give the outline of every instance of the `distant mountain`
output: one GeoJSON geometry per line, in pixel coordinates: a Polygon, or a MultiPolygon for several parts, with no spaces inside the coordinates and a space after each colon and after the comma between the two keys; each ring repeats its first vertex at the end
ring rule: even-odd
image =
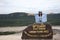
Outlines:
{"type": "Polygon", "coordinates": [[[15,13],[11,13],[8,15],[15,16],[26,16],[27,14],[28,13],[20,12],[13,12],[15,13]]]}
{"type": "Polygon", "coordinates": [[[22,16],[27,16],[27,13],[21,12],[13,12],[15,13],[5,14],[0,14],[0,18],[5,19],[13,19],[11,18],[15,19],[13,18],[18,18],[22,16]]]}
{"type": "MultiPolygon", "coordinates": [[[[31,24],[35,22],[34,16],[30,16],[26,15],[29,13],[19,12],[14,12],[16,13],[4,14],[0,14],[0,26],[25,26],[31,24]]],[[[48,22],[52,24],[53,25],[60,25],[60,14],[48,14],[47,18],[48,16],[47,20],[48,18],[48,22]]]]}

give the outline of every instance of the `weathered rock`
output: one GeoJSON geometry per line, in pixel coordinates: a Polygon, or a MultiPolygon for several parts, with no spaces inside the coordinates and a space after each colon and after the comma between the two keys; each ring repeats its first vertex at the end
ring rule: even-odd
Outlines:
{"type": "Polygon", "coordinates": [[[33,23],[35,24],[30,25],[25,29],[23,31],[22,36],[22,40],[33,40],[31,39],[36,40],[41,40],[39,39],[44,40],[42,39],[49,40],[47,39],[51,40],[53,37],[53,33],[52,28],[50,24],[42,23],[44,24],[39,24],[33,23]]]}

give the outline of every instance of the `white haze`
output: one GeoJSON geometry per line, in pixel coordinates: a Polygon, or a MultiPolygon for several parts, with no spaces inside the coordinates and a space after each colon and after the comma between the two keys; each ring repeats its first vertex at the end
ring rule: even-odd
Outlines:
{"type": "Polygon", "coordinates": [[[15,12],[23,12],[34,13],[38,13],[36,12],[41,11],[45,13],[60,13],[60,0],[0,0],[0,14],[7,14],[15,12]]]}

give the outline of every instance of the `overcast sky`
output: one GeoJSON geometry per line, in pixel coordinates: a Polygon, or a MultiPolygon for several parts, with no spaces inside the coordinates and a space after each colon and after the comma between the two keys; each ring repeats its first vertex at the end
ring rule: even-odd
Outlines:
{"type": "Polygon", "coordinates": [[[53,12],[56,13],[60,13],[60,0],[0,0],[0,14],[6,14],[16,12],[23,12],[34,13],[38,13],[36,12],[41,11],[45,13],[49,13],[53,12]]]}

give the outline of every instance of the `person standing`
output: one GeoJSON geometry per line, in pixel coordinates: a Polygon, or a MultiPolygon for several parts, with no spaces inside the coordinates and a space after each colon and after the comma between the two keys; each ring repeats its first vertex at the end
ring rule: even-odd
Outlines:
{"type": "MultiPolygon", "coordinates": [[[[40,11],[39,12],[35,14],[31,14],[34,15],[35,19],[35,23],[43,23],[47,22],[47,14],[43,13],[40,11]]],[[[31,15],[30,13],[29,15],[31,15]]]]}

